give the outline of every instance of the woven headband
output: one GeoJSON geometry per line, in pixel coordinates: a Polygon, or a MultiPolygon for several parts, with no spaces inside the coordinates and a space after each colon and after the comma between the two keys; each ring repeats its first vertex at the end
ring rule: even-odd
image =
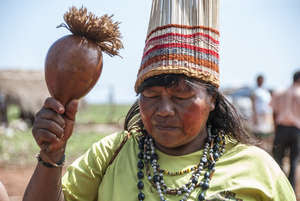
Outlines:
{"type": "Polygon", "coordinates": [[[143,55],[135,86],[136,92],[144,80],[153,76],[163,74],[183,74],[189,77],[200,79],[213,85],[219,88],[219,33],[218,28],[219,0],[153,0],[148,31],[143,55]]]}

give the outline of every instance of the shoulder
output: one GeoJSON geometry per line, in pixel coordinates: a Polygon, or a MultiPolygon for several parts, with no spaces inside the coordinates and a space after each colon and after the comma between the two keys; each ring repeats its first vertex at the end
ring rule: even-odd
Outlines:
{"type": "Polygon", "coordinates": [[[98,141],[93,144],[83,155],[78,158],[69,166],[65,175],[63,179],[64,186],[71,186],[67,188],[72,188],[77,183],[84,182],[97,183],[100,179],[101,181],[104,174],[106,170],[116,151],[122,142],[125,138],[129,132],[123,131],[121,132],[112,134],[104,137],[98,141]]]}
{"type": "Polygon", "coordinates": [[[288,89],[283,90],[282,88],[281,90],[275,91],[272,96],[273,99],[279,98],[286,94],[288,90],[288,89]]]}
{"type": "MultiPolygon", "coordinates": [[[[220,159],[218,164],[221,170],[219,174],[221,175],[220,177],[224,178],[223,182],[225,179],[227,187],[232,190],[240,193],[244,190],[247,195],[245,189],[252,189],[252,191],[258,193],[274,200],[294,200],[294,194],[292,188],[287,179],[285,175],[281,169],[271,156],[265,151],[255,146],[247,145],[238,143],[229,145],[229,148],[220,159]],[[226,174],[226,176],[222,175],[226,174]]],[[[216,172],[218,170],[216,166],[216,172]]]]}
{"type": "Polygon", "coordinates": [[[123,140],[128,134],[129,133],[125,131],[121,131],[121,132],[114,133],[106,136],[101,139],[93,144],[91,148],[92,150],[97,151],[105,149],[106,150],[113,150],[117,148],[123,140]]]}
{"type": "Polygon", "coordinates": [[[115,151],[120,145],[127,133],[124,131],[116,133],[115,133],[108,135],[104,137],[98,141],[92,144],[90,148],[82,155],[73,162],[69,168],[69,169],[86,166],[87,167],[91,167],[97,169],[102,169],[106,167],[111,159],[115,151]]]}
{"type": "Polygon", "coordinates": [[[116,133],[111,134],[94,143],[90,149],[90,153],[91,151],[95,157],[101,156],[102,157],[107,158],[111,157],[117,150],[119,153],[118,149],[122,149],[123,150],[126,145],[131,144],[131,145],[136,144],[137,137],[141,135],[141,133],[134,130],[134,131],[129,132],[127,131],[123,131],[116,133]]]}
{"type": "Polygon", "coordinates": [[[267,174],[267,175],[271,174],[274,176],[283,174],[280,167],[278,165],[272,157],[267,152],[260,148],[252,145],[248,145],[240,143],[237,144],[232,146],[224,155],[224,160],[228,161],[229,162],[230,161],[237,166],[242,167],[241,169],[248,169],[250,174],[263,175],[267,174]],[[252,172],[251,174],[251,170],[256,170],[259,172],[252,172]]]}
{"type": "Polygon", "coordinates": [[[229,148],[228,152],[229,154],[233,154],[238,152],[240,156],[246,156],[250,157],[256,155],[258,155],[262,157],[269,157],[269,154],[265,151],[262,149],[258,147],[253,145],[249,145],[241,143],[235,143],[237,144],[233,144],[231,148],[229,148]]]}
{"type": "Polygon", "coordinates": [[[253,159],[258,161],[271,162],[275,162],[271,156],[267,152],[260,148],[256,146],[252,145],[247,145],[242,143],[238,143],[234,145],[233,145],[231,149],[228,150],[228,154],[236,155],[239,159],[244,159],[244,158],[249,160],[253,159]]]}
{"type": "Polygon", "coordinates": [[[279,105],[282,99],[282,97],[285,97],[286,91],[280,90],[281,91],[277,91],[273,93],[271,101],[271,104],[270,104],[273,108],[274,109],[278,110],[278,103],[279,105]]]}

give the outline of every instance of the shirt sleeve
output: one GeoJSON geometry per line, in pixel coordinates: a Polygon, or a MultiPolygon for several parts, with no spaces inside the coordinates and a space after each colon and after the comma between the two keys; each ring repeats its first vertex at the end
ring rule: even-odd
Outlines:
{"type": "Polygon", "coordinates": [[[96,200],[99,186],[105,173],[107,167],[115,151],[119,147],[125,133],[119,133],[117,134],[113,134],[103,138],[98,142],[93,144],[91,148],[83,155],[73,162],[73,164],[68,167],[66,172],[62,179],[62,188],[64,195],[65,201],[92,201],[96,200]]]}
{"type": "Polygon", "coordinates": [[[274,187],[275,191],[273,191],[274,201],[281,201],[283,200],[296,201],[296,197],[294,192],[287,178],[282,174],[277,177],[276,182],[274,187]]]}
{"type": "MultiPolygon", "coordinates": [[[[222,161],[225,167],[222,172],[227,174],[223,178],[225,185],[225,189],[234,193],[236,200],[251,201],[296,201],[295,194],[289,182],[284,173],[271,156],[266,152],[258,147],[239,144],[232,149],[231,153],[227,154],[225,160],[222,161]]],[[[215,171],[218,171],[217,167],[215,171]]]]}
{"type": "Polygon", "coordinates": [[[295,194],[292,187],[289,182],[284,173],[278,165],[270,155],[263,150],[254,146],[250,146],[245,152],[248,152],[248,161],[252,161],[253,165],[248,175],[252,175],[254,180],[253,183],[256,183],[256,188],[257,186],[258,193],[253,194],[253,196],[258,196],[258,200],[265,201],[281,201],[285,200],[292,201],[296,201],[295,194]]]}

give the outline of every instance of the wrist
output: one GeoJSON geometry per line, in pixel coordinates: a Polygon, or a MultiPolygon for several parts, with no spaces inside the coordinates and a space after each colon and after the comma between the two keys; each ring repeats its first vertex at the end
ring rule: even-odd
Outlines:
{"type": "Polygon", "coordinates": [[[50,159],[51,160],[55,162],[59,161],[65,154],[65,148],[62,148],[62,149],[52,152],[48,152],[41,150],[40,153],[41,154],[44,156],[44,155],[50,159]]]}
{"type": "Polygon", "coordinates": [[[48,144],[44,144],[41,146],[40,155],[42,152],[42,154],[47,156],[50,160],[55,161],[59,161],[61,159],[65,152],[65,149],[66,145],[61,146],[60,144],[60,147],[62,148],[53,148],[53,145],[48,144]]]}
{"type": "Polygon", "coordinates": [[[64,152],[63,154],[59,160],[57,160],[53,161],[45,152],[41,151],[36,157],[37,157],[39,163],[40,163],[44,166],[48,167],[49,168],[59,168],[64,166],[65,158],[65,156],[64,152]]]}

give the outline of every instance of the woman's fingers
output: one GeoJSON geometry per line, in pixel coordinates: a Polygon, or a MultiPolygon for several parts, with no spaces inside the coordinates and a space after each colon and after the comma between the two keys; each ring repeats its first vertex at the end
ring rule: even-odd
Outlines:
{"type": "Polygon", "coordinates": [[[44,108],[51,109],[57,113],[59,114],[63,114],[65,111],[65,109],[63,105],[57,100],[52,97],[48,97],[50,98],[47,98],[44,104],[44,108]]]}
{"type": "Polygon", "coordinates": [[[52,97],[51,97],[46,99],[44,106],[36,115],[35,120],[33,127],[32,132],[36,141],[41,148],[41,149],[46,151],[50,153],[59,150],[64,147],[67,141],[72,134],[76,112],[77,112],[78,102],[77,100],[73,100],[64,107],[61,103],[52,97]]]}
{"type": "Polygon", "coordinates": [[[61,138],[63,136],[64,132],[64,128],[62,127],[54,121],[52,120],[44,119],[40,119],[36,122],[35,127],[37,129],[43,129],[47,130],[51,133],[55,135],[57,138],[61,138]]]}
{"type": "Polygon", "coordinates": [[[62,104],[54,98],[50,97],[51,98],[47,98],[44,104],[44,107],[36,114],[34,123],[32,131],[34,137],[37,143],[41,148],[43,150],[48,152],[49,151],[56,151],[50,148],[54,145],[58,145],[57,148],[58,149],[62,146],[61,142],[60,142],[64,135],[64,128],[66,127],[66,123],[64,117],[63,119],[63,114],[65,110],[62,104]]]}
{"type": "Polygon", "coordinates": [[[45,147],[51,144],[59,142],[59,140],[56,135],[45,129],[38,128],[34,127],[32,130],[33,135],[38,145],[43,149],[45,149],[45,147]]]}
{"type": "Polygon", "coordinates": [[[63,141],[67,141],[72,134],[75,120],[76,112],[77,114],[78,104],[78,100],[73,100],[67,104],[66,107],[64,117],[66,125],[64,129],[64,135],[62,139],[63,141]]]}
{"type": "Polygon", "coordinates": [[[36,119],[35,123],[39,123],[37,122],[41,119],[49,120],[53,121],[61,127],[64,128],[65,126],[65,121],[63,117],[59,114],[58,114],[52,110],[48,109],[42,109],[39,113],[38,112],[36,116],[35,120],[36,119]]]}
{"type": "Polygon", "coordinates": [[[69,102],[66,106],[65,112],[65,116],[70,120],[74,121],[75,120],[76,112],[77,114],[78,104],[78,100],[73,100],[69,102]]]}

